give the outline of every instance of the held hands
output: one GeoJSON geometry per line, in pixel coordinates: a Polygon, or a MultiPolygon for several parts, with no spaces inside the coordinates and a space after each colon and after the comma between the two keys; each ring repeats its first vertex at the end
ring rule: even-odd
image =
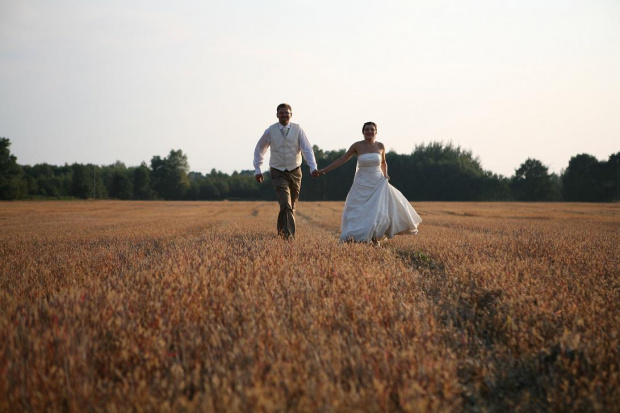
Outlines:
{"type": "Polygon", "coordinates": [[[262,183],[264,179],[263,180],[263,175],[261,174],[257,174],[256,173],[255,178],[258,183],[262,183]]]}

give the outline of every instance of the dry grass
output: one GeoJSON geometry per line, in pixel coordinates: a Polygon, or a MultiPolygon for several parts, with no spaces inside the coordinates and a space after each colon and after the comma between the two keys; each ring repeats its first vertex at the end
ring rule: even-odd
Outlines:
{"type": "Polygon", "coordinates": [[[380,247],[337,243],[342,203],[300,203],[298,210],[298,239],[291,243],[275,238],[276,203],[108,202],[0,203],[0,273],[0,411],[83,410],[352,411],[617,410],[620,405],[620,206],[583,204],[421,203],[414,205],[424,220],[419,235],[398,237],[380,247]]]}

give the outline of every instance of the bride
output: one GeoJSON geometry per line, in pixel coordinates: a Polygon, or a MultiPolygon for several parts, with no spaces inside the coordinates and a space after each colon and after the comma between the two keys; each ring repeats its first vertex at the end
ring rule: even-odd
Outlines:
{"type": "Polygon", "coordinates": [[[340,241],[371,242],[376,245],[385,238],[391,238],[398,234],[417,233],[417,226],[422,220],[401,192],[388,183],[389,179],[385,154],[385,148],[383,144],[376,141],[377,125],[373,122],[366,122],[362,129],[364,140],[355,142],[343,156],[333,162],[328,166],[314,173],[314,176],[322,175],[339,167],[345,163],[355,154],[357,158],[357,169],[352,186],[347,196],[342,217],[340,241]]]}

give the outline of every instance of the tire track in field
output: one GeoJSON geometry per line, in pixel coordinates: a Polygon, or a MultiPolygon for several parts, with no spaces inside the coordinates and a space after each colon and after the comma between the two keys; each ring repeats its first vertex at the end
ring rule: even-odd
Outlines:
{"type": "Polygon", "coordinates": [[[526,410],[546,411],[550,408],[546,388],[553,389],[558,378],[572,376],[577,379],[574,372],[568,370],[563,360],[577,361],[585,369],[593,368],[582,351],[563,347],[558,343],[547,349],[522,357],[510,357],[495,349],[508,348],[510,329],[506,320],[510,320],[508,307],[502,302],[503,291],[485,289],[474,282],[466,283],[451,275],[443,263],[430,257],[423,252],[387,247],[404,263],[421,273],[420,286],[438,310],[437,319],[445,328],[444,343],[460,356],[458,371],[459,381],[462,387],[462,408],[467,411],[496,410],[510,410],[527,399],[526,410]],[[492,377],[480,377],[479,372],[487,365],[487,371],[496,372],[492,377]]]}
{"type": "Polygon", "coordinates": [[[253,217],[258,217],[260,214],[261,210],[265,208],[266,207],[271,207],[272,202],[263,202],[253,207],[250,213],[250,215],[253,217]]]}
{"type": "MultiPolygon", "coordinates": [[[[334,226],[326,223],[324,221],[318,220],[309,215],[297,210],[296,209],[295,213],[298,218],[301,218],[302,222],[308,223],[313,226],[318,227],[330,233],[336,235],[334,236],[339,237],[340,230],[339,226],[334,229],[334,226]]],[[[330,208],[318,203],[317,206],[334,212],[338,212],[337,208],[330,208]]]]}

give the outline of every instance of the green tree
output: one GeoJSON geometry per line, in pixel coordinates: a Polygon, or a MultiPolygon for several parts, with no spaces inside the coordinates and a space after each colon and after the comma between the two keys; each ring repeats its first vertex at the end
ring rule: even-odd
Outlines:
{"type": "Polygon", "coordinates": [[[204,177],[201,173],[197,172],[189,172],[188,177],[190,182],[190,186],[186,193],[187,199],[194,200],[201,200],[200,185],[203,181],[204,177]]]}
{"type": "Polygon", "coordinates": [[[467,201],[480,200],[484,184],[489,177],[482,168],[478,159],[472,155],[471,151],[461,149],[458,145],[453,147],[452,143],[431,142],[427,145],[417,145],[410,156],[393,154],[388,154],[388,171],[394,185],[410,200],[428,200],[467,201]]]}
{"type": "Polygon", "coordinates": [[[160,197],[169,200],[176,200],[183,199],[190,185],[188,176],[189,168],[186,155],[180,150],[171,150],[167,158],[162,158],[158,156],[154,156],[151,161],[151,165],[153,182],[153,187],[160,197]]]}
{"type": "Polygon", "coordinates": [[[229,178],[228,175],[214,169],[212,169],[209,175],[206,176],[206,181],[211,184],[214,189],[213,193],[217,194],[217,199],[228,199],[230,192],[229,178]]]}
{"type": "Polygon", "coordinates": [[[91,197],[95,194],[94,190],[94,182],[95,178],[94,173],[94,169],[86,166],[86,165],[75,163],[71,165],[72,173],[72,182],[70,195],[76,197],[84,199],[91,197]]]}
{"type": "Polygon", "coordinates": [[[134,198],[137,199],[147,200],[153,198],[153,190],[151,186],[151,180],[150,178],[151,172],[145,162],[142,162],[140,166],[133,168],[131,176],[133,181],[133,190],[134,198]]]}
{"type": "Polygon", "coordinates": [[[71,179],[70,182],[69,196],[83,199],[94,198],[105,199],[107,196],[107,188],[104,182],[103,175],[105,169],[92,164],[81,164],[75,163],[69,166],[71,179]]]}
{"type": "Polygon", "coordinates": [[[620,201],[620,152],[611,155],[604,166],[604,175],[603,182],[604,200],[607,201],[620,201]]]}
{"type": "Polygon", "coordinates": [[[0,199],[7,200],[21,198],[26,195],[27,189],[27,184],[24,178],[24,174],[21,166],[17,164],[17,158],[11,154],[9,148],[11,144],[10,139],[2,137],[0,140],[0,199]]]}
{"type": "Polygon", "coordinates": [[[253,174],[239,173],[235,171],[229,178],[230,184],[230,199],[260,199],[260,193],[259,189],[255,184],[256,182],[253,174]]]}
{"type": "Polygon", "coordinates": [[[521,201],[554,201],[559,200],[559,194],[557,188],[553,183],[553,178],[548,172],[548,168],[542,164],[539,160],[529,158],[515,171],[515,175],[511,179],[511,188],[515,199],[521,201]]]}
{"type": "Polygon", "coordinates": [[[600,163],[594,156],[587,154],[582,154],[571,157],[567,168],[562,175],[563,195],[565,201],[582,202],[596,202],[605,200],[603,182],[603,172],[605,165],[600,163]]]}
{"type": "Polygon", "coordinates": [[[65,196],[69,196],[69,192],[67,189],[70,185],[71,174],[66,170],[67,168],[50,165],[46,163],[41,163],[33,166],[25,165],[23,168],[28,184],[28,195],[35,197],[50,197],[59,198],[65,196]]]}
{"type": "Polygon", "coordinates": [[[113,198],[125,200],[132,199],[133,195],[133,185],[129,171],[123,162],[117,161],[115,164],[111,165],[111,175],[110,182],[108,186],[108,193],[111,198],[113,198]]]}

